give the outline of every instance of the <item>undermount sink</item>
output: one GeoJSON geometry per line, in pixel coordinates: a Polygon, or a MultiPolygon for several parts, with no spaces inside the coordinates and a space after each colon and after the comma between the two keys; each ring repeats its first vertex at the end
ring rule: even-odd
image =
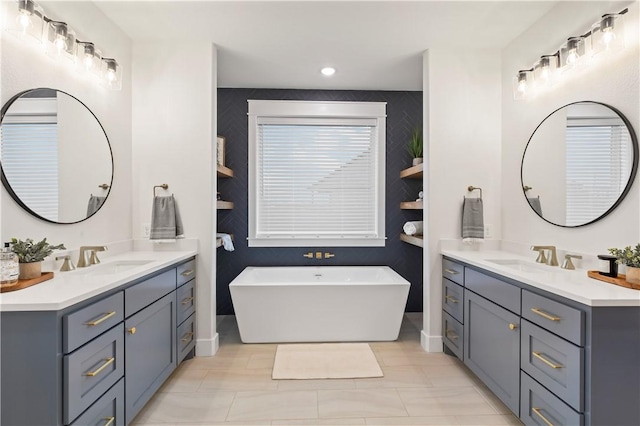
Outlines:
{"type": "Polygon", "coordinates": [[[115,274],[123,272],[152,262],[152,260],[122,260],[86,267],[83,271],[84,273],[94,275],[104,275],[115,274]]]}
{"type": "Polygon", "coordinates": [[[548,267],[519,259],[486,259],[487,262],[493,263],[497,265],[503,266],[517,271],[531,273],[543,273],[552,272],[549,267],[548,267]]]}

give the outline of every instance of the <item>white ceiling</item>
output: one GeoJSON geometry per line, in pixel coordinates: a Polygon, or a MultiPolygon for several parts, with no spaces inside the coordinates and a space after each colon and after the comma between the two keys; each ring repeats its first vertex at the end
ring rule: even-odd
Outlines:
{"type": "Polygon", "coordinates": [[[422,52],[429,48],[476,48],[501,49],[552,8],[557,1],[409,1],[286,1],[282,2],[260,1],[255,2],[235,1],[96,1],[97,6],[134,41],[159,40],[183,41],[187,40],[212,42],[218,46],[218,87],[344,89],[422,90],[422,52]],[[334,66],[338,72],[331,78],[324,77],[318,72],[323,66],[334,66]]]}

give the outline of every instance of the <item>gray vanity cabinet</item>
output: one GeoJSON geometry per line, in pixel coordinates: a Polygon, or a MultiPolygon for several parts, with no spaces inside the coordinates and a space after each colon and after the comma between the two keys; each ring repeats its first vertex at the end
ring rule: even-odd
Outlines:
{"type": "Polygon", "coordinates": [[[172,292],[125,320],[126,338],[125,342],[126,382],[126,422],[129,423],[148,401],[162,384],[176,368],[176,350],[175,333],[166,332],[176,328],[176,303],[175,292],[172,292]]]}
{"type": "Polygon", "coordinates": [[[520,374],[520,318],[513,313],[481,297],[470,291],[465,291],[464,362],[514,413],[518,414],[519,410],[520,374]]]}
{"type": "Polygon", "coordinates": [[[16,426],[29,425],[125,426],[131,421],[178,365],[178,350],[183,351],[180,360],[193,351],[195,343],[194,335],[186,333],[195,331],[195,307],[191,304],[195,290],[195,261],[191,259],[165,268],[58,311],[5,311],[0,313],[0,332],[2,339],[0,347],[0,425],[16,426]],[[184,319],[182,333],[190,338],[179,347],[177,316],[178,312],[189,317],[184,319]],[[182,306],[178,308],[177,290],[180,286],[182,306]]]}

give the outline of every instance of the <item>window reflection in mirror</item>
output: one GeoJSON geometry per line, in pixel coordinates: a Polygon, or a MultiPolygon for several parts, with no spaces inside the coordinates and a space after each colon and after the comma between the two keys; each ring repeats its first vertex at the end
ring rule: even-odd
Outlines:
{"type": "Polygon", "coordinates": [[[56,223],[74,223],[85,219],[95,213],[104,203],[112,181],[113,167],[111,149],[104,130],[91,111],[82,103],[71,95],[51,89],[36,89],[16,95],[3,109],[1,129],[2,144],[1,155],[3,182],[11,195],[25,210],[39,218],[56,223]]]}
{"type": "Polygon", "coordinates": [[[596,102],[578,102],[561,108],[552,113],[541,123],[531,136],[523,157],[521,174],[524,193],[531,208],[546,221],[559,226],[572,227],[581,226],[599,220],[615,208],[628,192],[636,172],[638,160],[638,149],[636,137],[627,119],[615,109],[596,102]]]}

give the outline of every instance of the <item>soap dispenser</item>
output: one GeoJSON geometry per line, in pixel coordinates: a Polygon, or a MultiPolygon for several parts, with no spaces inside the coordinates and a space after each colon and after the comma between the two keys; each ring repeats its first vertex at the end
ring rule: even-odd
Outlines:
{"type": "Polygon", "coordinates": [[[19,263],[18,256],[10,249],[10,243],[4,243],[4,247],[0,253],[0,286],[12,285],[18,282],[19,272],[19,263]]]}

